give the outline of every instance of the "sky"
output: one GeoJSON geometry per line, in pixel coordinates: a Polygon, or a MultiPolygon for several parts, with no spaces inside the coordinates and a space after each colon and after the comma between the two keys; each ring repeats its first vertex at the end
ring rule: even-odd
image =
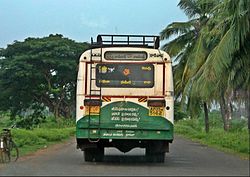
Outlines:
{"type": "Polygon", "coordinates": [[[91,37],[93,37],[95,41],[97,34],[127,34],[150,35],[158,35],[170,23],[178,21],[186,21],[187,18],[181,9],[177,5],[180,0],[0,0],[0,48],[6,48],[8,44],[12,44],[16,41],[24,41],[25,38],[32,37],[40,38],[54,34],[62,34],[63,36],[78,42],[90,42],[91,37]]]}

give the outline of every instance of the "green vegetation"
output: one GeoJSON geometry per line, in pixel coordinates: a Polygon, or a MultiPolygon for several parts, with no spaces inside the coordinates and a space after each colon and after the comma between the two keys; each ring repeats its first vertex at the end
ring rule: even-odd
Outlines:
{"type": "Polygon", "coordinates": [[[14,140],[18,146],[20,153],[21,156],[35,151],[39,149],[45,148],[52,144],[54,144],[68,139],[75,134],[75,127],[71,127],[67,128],[36,128],[32,130],[20,129],[14,129],[12,130],[12,134],[14,138],[14,140]]]}
{"type": "Polygon", "coordinates": [[[250,118],[250,74],[249,70],[250,66],[249,54],[250,48],[250,9],[249,2],[245,0],[180,0],[178,5],[188,18],[186,22],[173,22],[165,27],[160,33],[161,40],[169,40],[163,45],[162,50],[168,52],[173,61],[175,100],[175,132],[181,135],[218,148],[232,152],[241,153],[245,156],[249,157],[249,140],[250,118]],[[209,113],[211,106],[220,109],[220,113],[216,112],[209,113]],[[244,116],[244,120],[238,118],[244,116]],[[185,117],[192,118],[184,120],[185,117]]]}
{"type": "MultiPolygon", "coordinates": [[[[177,120],[175,132],[182,135],[199,141],[203,143],[240,153],[249,155],[250,104],[250,62],[249,58],[250,44],[250,8],[248,0],[180,0],[178,5],[188,17],[187,22],[174,22],[168,25],[160,33],[161,40],[172,40],[161,47],[174,59],[173,63],[175,96],[175,119],[177,120]],[[209,113],[209,108],[215,104],[219,105],[220,113],[209,113]],[[248,118],[248,129],[246,121],[232,116],[237,112],[248,118]],[[193,117],[184,121],[183,117],[193,117]],[[244,114],[241,114],[243,104],[244,114]],[[201,112],[205,112],[199,116],[201,112]]],[[[69,137],[74,133],[75,127],[70,117],[74,117],[75,109],[75,96],[78,60],[81,53],[88,49],[89,43],[78,43],[59,34],[52,34],[47,37],[39,38],[27,38],[23,42],[15,41],[6,48],[0,50],[0,128],[13,125],[17,127],[13,131],[14,138],[21,150],[21,154],[25,154],[32,149],[42,148],[52,143],[60,141],[69,137]],[[48,118],[51,114],[55,118],[48,118]]]]}
{"type": "Polygon", "coordinates": [[[210,122],[211,127],[209,133],[205,133],[205,128],[203,128],[204,120],[201,116],[195,119],[183,119],[176,122],[175,127],[175,133],[182,136],[199,142],[203,144],[211,146],[227,152],[238,154],[244,158],[249,158],[249,131],[247,127],[247,120],[241,119],[233,119],[230,123],[230,127],[231,125],[230,131],[224,131],[222,127],[223,123],[220,114],[217,112],[212,112],[210,115],[210,122]]]}
{"type": "Polygon", "coordinates": [[[215,103],[219,105],[223,121],[223,127],[225,131],[229,131],[230,127],[230,118],[232,117],[233,105],[238,105],[234,108],[239,109],[239,104],[243,103],[246,111],[245,115],[249,120],[249,129],[250,127],[250,74],[249,70],[250,66],[249,54],[250,48],[250,10],[249,1],[245,0],[180,0],[178,5],[188,18],[186,22],[174,22],[168,25],[160,33],[161,40],[170,40],[161,48],[165,51],[173,58],[175,66],[173,66],[174,74],[175,99],[181,103],[182,111],[187,113],[192,117],[194,117],[204,110],[204,118],[206,126],[206,132],[209,132],[209,115],[208,117],[209,108],[215,103]]]}
{"type": "Polygon", "coordinates": [[[12,131],[13,137],[20,150],[20,156],[44,147],[65,140],[74,135],[75,129],[74,119],[75,109],[75,90],[77,74],[77,68],[79,57],[88,47],[88,43],[80,43],[64,37],[59,34],[52,34],[47,37],[39,38],[26,38],[23,42],[15,41],[5,49],[0,49],[0,128],[16,127],[12,131]]]}
{"type": "Polygon", "coordinates": [[[89,47],[87,43],[80,43],[64,37],[59,34],[54,35],[52,34],[47,37],[39,38],[27,38],[22,42],[16,41],[5,49],[0,49],[0,111],[9,112],[11,119],[20,119],[16,122],[22,127],[29,128],[30,126],[38,124],[44,121],[45,117],[52,114],[57,118],[62,117],[74,117],[75,107],[75,90],[78,67],[77,66],[80,55],[89,47]]]}
{"type": "MultiPolygon", "coordinates": [[[[56,121],[54,117],[47,117],[43,123],[39,124],[31,129],[18,128],[14,128],[11,130],[13,138],[19,149],[20,156],[21,156],[34,152],[39,149],[47,148],[50,145],[61,142],[65,140],[67,140],[75,134],[75,120],[71,119],[60,119],[60,121],[56,121]]],[[[9,126],[11,122],[8,117],[5,117],[1,119],[0,129],[5,128],[9,127],[9,126]]]]}

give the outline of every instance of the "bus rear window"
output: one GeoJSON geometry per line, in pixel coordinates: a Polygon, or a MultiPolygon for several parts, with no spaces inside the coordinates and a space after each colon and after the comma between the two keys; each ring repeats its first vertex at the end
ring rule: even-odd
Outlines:
{"type": "Polygon", "coordinates": [[[147,58],[147,53],[143,51],[106,51],[104,55],[105,59],[110,60],[146,60],[147,58]]]}
{"type": "Polygon", "coordinates": [[[154,68],[153,64],[122,64],[119,63],[115,64],[97,64],[96,69],[96,85],[99,87],[105,87],[136,88],[152,88],[154,85],[154,68]]]}

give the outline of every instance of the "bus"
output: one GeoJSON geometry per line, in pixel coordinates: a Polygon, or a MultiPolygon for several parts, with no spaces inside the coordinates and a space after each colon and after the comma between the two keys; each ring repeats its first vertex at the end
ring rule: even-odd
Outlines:
{"type": "Polygon", "coordinates": [[[104,34],[98,35],[95,43],[91,37],[90,49],[81,54],[79,61],[77,81],[76,98],[76,135],[77,149],[81,149],[84,153],[84,160],[100,162],[104,160],[104,148],[108,148],[113,147],[125,153],[135,148],[145,148],[145,157],[148,162],[157,162],[162,163],[165,159],[165,153],[169,151],[169,144],[173,142],[174,120],[174,95],[172,65],[171,59],[167,53],[159,49],[160,40],[159,36],[143,35],[112,35],[104,34]]]}

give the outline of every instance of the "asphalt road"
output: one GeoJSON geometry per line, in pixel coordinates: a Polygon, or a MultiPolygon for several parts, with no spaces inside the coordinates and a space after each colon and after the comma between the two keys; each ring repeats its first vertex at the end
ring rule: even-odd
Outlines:
{"type": "Polygon", "coordinates": [[[174,143],[170,145],[170,153],[167,153],[165,163],[147,163],[143,155],[145,153],[144,149],[135,149],[125,154],[124,154],[113,148],[109,148],[105,149],[105,157],[104,162],[97,163],[95,162],[84,162],[82,152],[76,149],[75,139],[72,139],[66,143],[55,145],[32,154],[21,158],[16,162],[5,164],[0,164],[0,175],[5,176],[9,175],[14,176],[60,176],[138,176],[249,176],[249,160],[243,160],[238,157],[215,150],[179,137],[175,137],[174,143]]]}

